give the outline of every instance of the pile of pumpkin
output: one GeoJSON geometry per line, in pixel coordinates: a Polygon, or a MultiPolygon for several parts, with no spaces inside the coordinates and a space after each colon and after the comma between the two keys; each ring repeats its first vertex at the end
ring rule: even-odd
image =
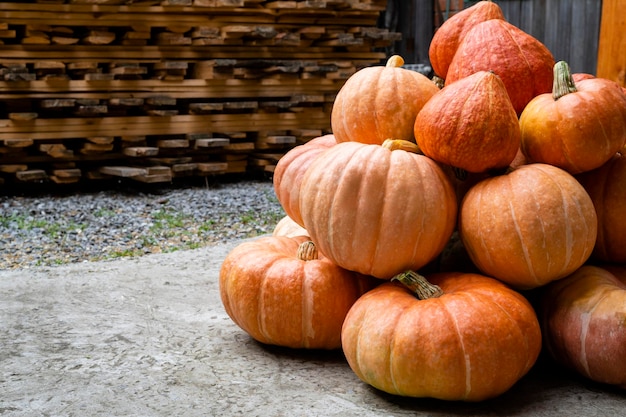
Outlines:
{"type": "Polygon", "coordinates": [[[349,365],[362,381],[391,394],[477,402],[503,394],[532,368],[543,348],[558,361],[593,380],[626,388],[626,175],[626,92],[615,82],[583,74],[572,74],[565,61],[556,62],[543,43],[506,21],[498,4],[483,0],[446,21],[432,39],[429,54],[438,82],[402,67],[402,58],[393,55],[384,66],[374,66],[357,71],[338,92],[331,115],[332,133],[292,149],[278,162],[273,179],[276,195],[287,215],[271,235],[240,243],[224,260],[220,274],[220,291],[225,310],[237,325],[261,343],[308,349],[342,349],[349,365]]]}

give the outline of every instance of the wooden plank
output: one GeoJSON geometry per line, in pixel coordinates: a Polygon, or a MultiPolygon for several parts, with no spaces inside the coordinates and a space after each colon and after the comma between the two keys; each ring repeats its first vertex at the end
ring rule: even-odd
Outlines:
{"type": "Polygon", "coordinates": [[[134,167],[124,166],[103,166],[98,169],[100,173],[113,176],[126,177],[136,177],[140,175],[148,175],[147,169],[134,167]]]}
{"type": "Polygon", "coordinates": [[[602,11],[602,17],[598,50],[597,69],[597,76],[613,80],[619,83],[622,87],[626,87],[626,35],[626,13],[624,13],[624,2],[621,0],[603,0],[602,11]]]}

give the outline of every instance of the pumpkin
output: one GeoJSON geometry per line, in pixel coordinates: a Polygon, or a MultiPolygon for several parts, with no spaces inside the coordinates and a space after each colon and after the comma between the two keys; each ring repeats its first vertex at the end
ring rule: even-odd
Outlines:
{"type": "Polygon", "coordinates": [[[485,172],[492,169],[506,168],[514,159],[520,146],[520,128],[516,112],[511,103],[505,86],[497,75],[489,71],[479,71],[457,82],[447,85],[428,101],[417,116],[414,125],[414,134],[418,145],[424,154],[439,162],[474,173],[485,172]]]}
{"type": "Polygon", "coordinates": [[[535,163],[521,166],[505,174],[485,179],[472,187],[466,194],[460,206],[459,221],[459,234],[472,261],[485,274],[501,280],[518,289],[532,289],[569,275],[587,261],[593,251],[597,234],[597,217],[591,198],[579,182],[567,172],[551,165],[535,163]]]}
{"type": "Polygon", "coordinates": [[[505,392],[527,373],[535,363],[541,350],[541,332],[537,317],[529,302],[520,294],[497,280],[479,274],[455,272],[447,272],[430,275],[427,281],[416,273],[408,272],[397,277],[397,281],[386,282],[362,296],[348,312],[342,328],[342,348],[350,367],[361,380],[380,390],[391,394],[414,397],[428,397],[446,400],[479,401],[495,397],[505,392]]]}
{"type": "Polygon", "coordinates": [[[286,215],[278,221],[272,232],[272,236],[284,236],[288,237],[301,236],[308,236],[308,232],[303,227],[298,224],[290,217],[286,215]]]}
{"type": "Polygon", "coordinates": [[[270,236],[240,243],[226,256],[221,266],[219,278],[220,294],[223,305],[230,318],[254,339],[261,343],[295,348],[318,349],[340,349],[341,327],[346,314],[353,303],[365,292],[373,287],[373,279],[365,277],[339,267],[318,252],[308,237],[300,236],[291,238],[283,236],[270,236]]]}
{"type": "Polygon", "coordinates": [[[585,265],[566,278],[552,283],[545,288],[541,295],[540,320],[545,342],[546,349],[551,357],[561,364],[596,382],[626,387],[626,266],[601,266],[585,265]]]}
{"type": "Polygon", "coordinates": [[[385,66],[374,66],[361,69],[351,76],[340,89],[336,96],[331,113],[331,128],[338,142],[354,141],[371,144],[381,144],[387,138],[401,139],[414,142],[413,125],[417,114],[423,106],[439,89],[434,83],[421,73],[403,68],[404,60],[399,56],[395,55],[390,57],[385,66]]]}
{"type": "Polygon", "coordinates": [[[529,161],[552,164],[575,174],[599,168],[626,144],[626,96],[614,81],[600,78],[589,78],[574,82],[567,63],[560,60],[554,67],[554,84],[552,92],[537,96],[528,104],[520,116],[521,140],[522,150],[529,161]]]}
{"type": "Polygon", "coordinates": [[[576,177],[591,197],[598,217],[598,233],[592,257],[596,260],[607,262],[626,263],[626,223],[623,218],[626,211],[626,156],[622,153],[617,153],[614,157],[597,169],[580,174],[576,177]]]}
{"type": "Polygon", "coordinates": [[[474,25],[467,33],[459,45],[457,50],[449,67],[446,79],[446,86],[479,71],[493,71],[501,78],[507,90],[516,113],[519,115],[530,100],[540,94],[550,92],[552,87],[554,59],[547,47],[537,39],[513,25],[501,19],[491,19],[474,25]]]}
{"type": "Polygon", "coordinates": [[[275,194],[282,207],[287,215],[298,224],[302,226],[302,220],[300,215],[299,202],[299,192],[301,179],[312,161],[316,157],[322,152],[337,143],[334,135],[330,134],[312,139],[304,144],[294,147],[281,157],[276,165],[273,175],[273,186],[275,194]]]}
{"type": "Polygon", "coordinates": [[[300,209],[305,228],[323,253],[338,265],[344,268],[382,279],[390,279],[399,272],[408,269],[420,269],[440,253],[450,237],[456,224],[457,202],[454,190],[446,174],[433,160],[423,155],[407,151],[402,143],[417,146],[406,141],[390,141],[385,142],[384,146],[354,142],[343,142],[326,151],[313,162],[303,177],[300,192],[300,209]]]}
{"type": "Polygon", "coordinates": [[[434,34],[431,41],[428,52],[431,65],[435,73],[440,77],[446,79],[448,68],[452,60],[460,42],[468,31],[479,22],[492,19],[506,19],[499,5],[495,2],[482,0],[472,6],[464,9],[455,14],[441,24],[434,34]]]}

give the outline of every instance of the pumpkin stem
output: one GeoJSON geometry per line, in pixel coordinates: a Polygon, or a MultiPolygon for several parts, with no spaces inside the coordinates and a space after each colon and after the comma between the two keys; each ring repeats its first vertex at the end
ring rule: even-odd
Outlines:
{"type": "Polygon", "coordinates": [[[417,144],[413,142],[407,140],[395,139],[389,139],[384,140],[381,146],[386,149],[391,151],[398,150],[402,150],[418,154],[423,154],[423,153],[417,144]]]}
{"type": "Polygon", "coordinates": [[[393,277],[391,281],[397,280],[407,287],[416,294],[417,298],[421,300],[440,297],[444,293],[439,286],[432,284],[423,276],[414,271],[409,270],[393,277]]]}
{"type": "Polygon", "coordinates": [[[314,260],[318,259],[318,253],[316,245],[311,241],[305,241],[299,245],[297,253],[297,258],[300,260],[307,261],[314,260]]]}
{"type": "Polygon", "coordinates": [[[553,70],[553,85],[552,96],[555,101],[564,96],[568,94],[573,93],[578,91],[575,85],[575,83],[572,77],[570,68],[566,61],[559,61],[554,65],[553,70]]]}
{"type": "Polygon", "coordinates": [[[397,55],[392,55],[388,60],[385,67],[389,67],[398,68],[403,66],[405,62],[403,58],[401,56],[397,55]]]}

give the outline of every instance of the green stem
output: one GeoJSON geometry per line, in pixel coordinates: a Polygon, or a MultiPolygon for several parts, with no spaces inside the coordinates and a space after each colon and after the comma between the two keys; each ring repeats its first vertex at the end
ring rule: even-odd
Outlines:
{"type": "Polygon", "coordinates": [[[440,297],[443,293],[440,287],[427,281],[425,277],[414,271],[410,270],[399,274],[392,278],[392,281],[397,280],[407,287],[416,294],[417,298],[421,300],[440,297]]]}
{"type": "Polygon", "coordinates": [[[575,85],[574,81],[572,77],[570,68],[566,61],[559,61],[554,65],[553,70],[553,85],[552,96],[555,101],[564,96],[568,94],[573,93],[578,91],[575,85]]]}

